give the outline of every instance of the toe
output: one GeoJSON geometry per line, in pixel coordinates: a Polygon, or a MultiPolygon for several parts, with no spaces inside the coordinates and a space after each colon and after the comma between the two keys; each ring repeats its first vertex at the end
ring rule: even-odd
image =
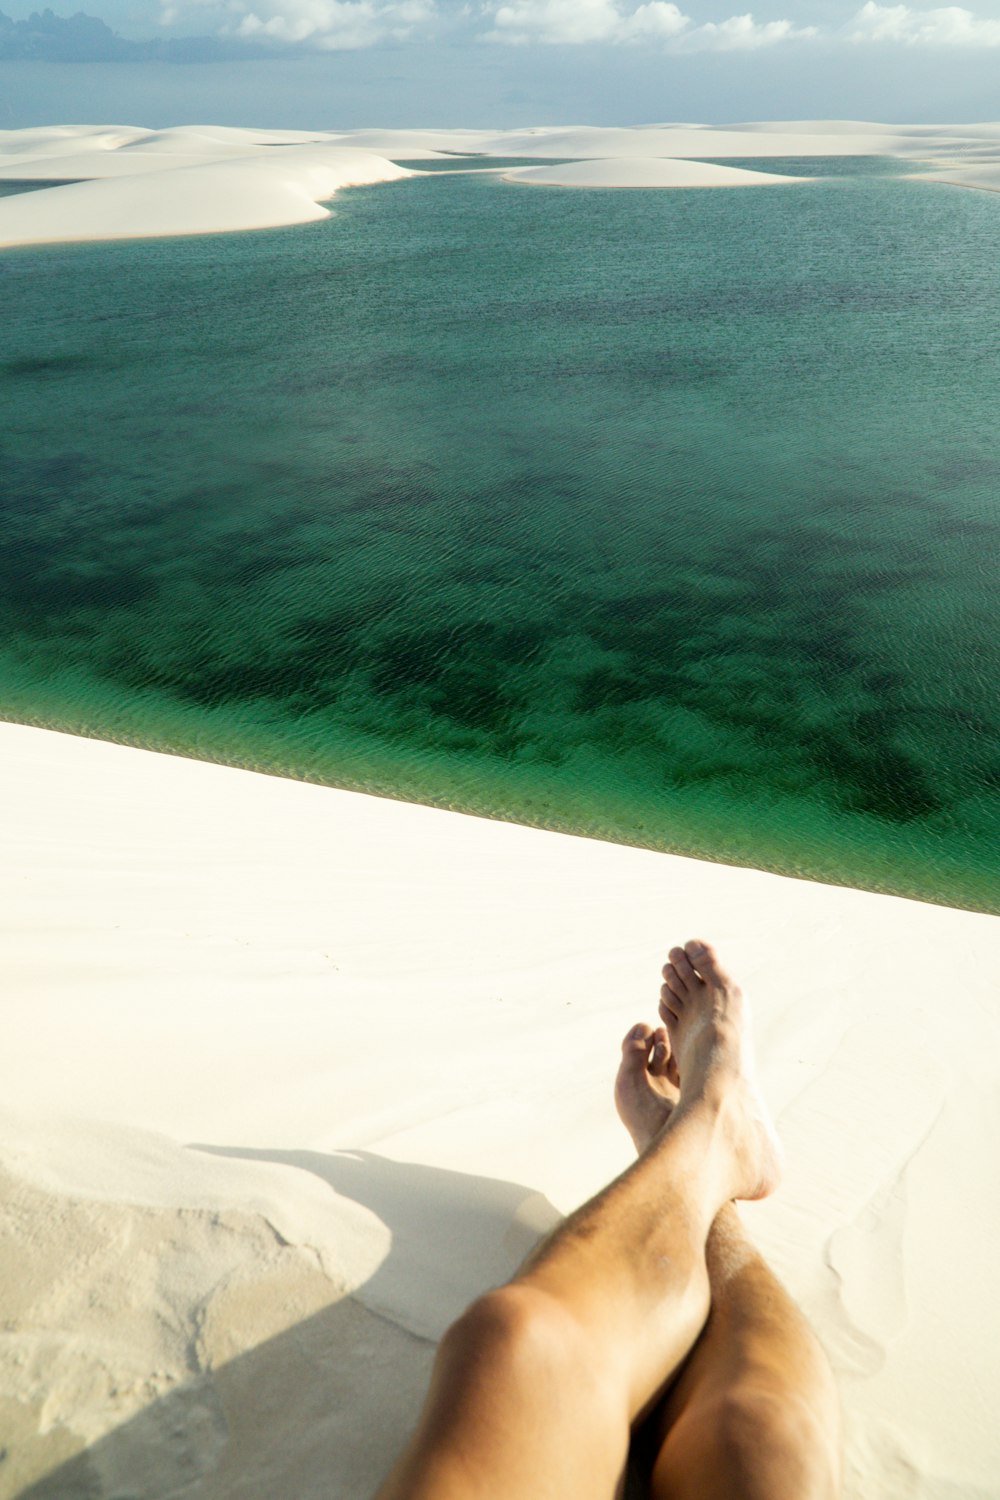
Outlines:
{"type": "Polygon", "coordinates": [[[622,1070],[632,1067],[646,1069],[653,1041],[653,1027],[641,1022],[635,1024],[628,1032],[622,1041],[622,1070]]]}
{"type": "Polygon", "coordinates": [[[661,989],[661,998],[670,1001],[671,997],[682,1007],[688,994],[688,989],[674,965],[669,963],[663,968],[664,983],[661,989]]]}
{"type": "Polygon", "coordinates": [[[659,1016],[664,1025],[668,1026],[676,1023],[684,1007],[677,1000],[668,986],[664,985],[661,990],[658,1011],[659,1016]]]}
{"type": "Polygon", "coordinates": [[[629,1031],[622,1041],[622,1055],[616,1082],[616,1096],[620,1097],[622,1090],[626,1097],[633,1093],[639,1083],[648,1084],[650,1054],[653,1047],[653,1028],[645,1023],[637,1023],[629,1031]]]}
{"type": "Polygon", "coordinates": [[[649,1042],[653,1035],[653,1028],[644,1022],[639,1022],[630,1028],[623,1040],[622,1045],[623,1051],[637,1048],[639,1044],[644,1044],[648,1053],[649,1042]]]}
{"type": "Polygon", "coordinates": [[[676,947],[671,949],[669,955],[670,963],[687,990],[698,986],[698,976],[685,948],[676,947]]]}
{"type": "Polygon", "coordinates": [[[655,1076],[666,1076],[671,1053],[666,1028],[661,1026],[652,1032],[650,1039],[652,1046],[652,1051],[650,1063],[650,1072],[655,1076]]]}
{"type": "Polygon", "coordinates": [[[666,996],[672,994],[682,1008],[689,995],[689,990],[677,969],[672,963],[668,962],[663,969],[664,984],[661,988],[661,995],[666,996]]]}
{"type": "Polygon", "coordinates": [[[697,972],[707,982],[727,986],[730,982],[727,975],[720,965],[713,947],[702,939],[692,939],[685,944],[686,956],[697,972]]]}
{"type": "Polygon", "coordinates": [[[678,1004],[671,991],[664,985],[658,1008],[659,1016],[665,1027],[669,1038],[673,1037],[673,1029],[677,1026],[680,1016],[683,1012],[684,1006],[678,1004]]]}

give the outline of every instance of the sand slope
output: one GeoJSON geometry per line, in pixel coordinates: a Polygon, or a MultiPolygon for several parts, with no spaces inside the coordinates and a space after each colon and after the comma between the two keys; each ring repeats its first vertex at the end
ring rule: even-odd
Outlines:
{"type": "Polygon", "coordinates": [[[989,191],[1000,191],[1000,160],[980,160],[946,172],[936,172],[929,175],[929,180],[952,185],[989,191]]]}
{"type": "Polygon", "coordinates": [[[157,132],[131,127],[53,127],[45,129],[0,132],[0,180],[68,184],[0,199],[0,246],[102,239],[137,238],[245,230],[307,222],[329,216],[322,204],[343,187],[401,179],[410,174],[386,159],[322,133],[241,130],[228,127],[178,127],[157,132]]]}
{"type": "MultiPolygon", "coordinates": [[[[406,170],[365,150],[303,144],[268,153],[233,153],[224,161],[141,152],[137,146],[127,158],[122,150],[103,157],[53,158],[49,169],[59,179],[73,171],[96,179],[0,199],[0,245],[10,246],[76,240],[136,238],[243,230],[301,223],[330,216],[322,204],[341,188],[407,177],[406,170]]],[[[8,171],[11,179],[37,176],[37,158],[8,171]]]]}
{"type": "Polygon", "coordinates": [[[472,1294],[509,1274],[534,1238],[630,1159],[609,1100],[620,1036],[635,1018],[653,1017],[664,947],[696,931],[714,935],[755,999],[762,1081],[788,1148],[788,1181],[775,1199],[745,1210],[753,1231],[816,1323],[834,1363],[848,1417],[847,1499],[993,1495],[1000,1454],[996,1425],[1000,1308],[989,1294],[1000,1215],[995,1166],[1000,1120],[1000,925],[996,919],[554,835],[11,726],[0,726],[5,840],[0,872],[7,988],[5,1046],[0,1055],[0,1169],[5,1175],[0,1293],[0,1401],[8,1457],[0,1467],[0,1495],[203,1500],[295,1494],[298,1500],[365,1500],[415,1415],[435,1337],[472,1294]]]}
{"type": "Polygon", "coordinates": [[[34,181],[79,180],[133,174],[184,165],[278,153],[291,146],[328,145],[336,138],[324,133],[258,131],[224,127],[197,127],[185,126],[155,131],[134,127],[56,127],[18,131],[0,131],[0,181],[34,181]]]}
{"type": "Polygon", "coordinates": [[[491,133],[484,131],[370,130],[344,132],[337,140],[392,156],[417,158],[426,150],[487,155],[587,159],[626,157],[713,158],[879,155],[929,157],[978,155],[1000,147],[1000,124],[914,126],[865,122],[824,120],[820,121],[759,122],[726,126],[671,124],[631,127],[551,126],[491,133]]]}
{"type": "Polygon", "coordinates": [[[524,167],[508,169],[503,173],[504,180],[531,184],[583,188],[699,188],[773,186],[808,180],[778,174],[753,171],[710,163],[680,159],[648,158],[642,157],[595,161],[578,161],[555,166],[524,167]]]}

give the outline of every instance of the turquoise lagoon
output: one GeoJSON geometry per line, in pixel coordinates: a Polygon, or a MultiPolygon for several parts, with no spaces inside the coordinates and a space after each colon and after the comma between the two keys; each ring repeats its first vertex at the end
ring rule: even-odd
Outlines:
{"type": "Polygon", "coordinates": [[[930,185],[886,162],[741,163],[819,176],[810,184],[757,191],[574,191],[510,185],[494,174],[440,175],[341,193],[328,222],[267,233],[20,251],[3,256],[0,716],[16,720],[579,833],[970,907],[1000,911],[997,562],[1000,533],[1000,196],[930,185]]]}

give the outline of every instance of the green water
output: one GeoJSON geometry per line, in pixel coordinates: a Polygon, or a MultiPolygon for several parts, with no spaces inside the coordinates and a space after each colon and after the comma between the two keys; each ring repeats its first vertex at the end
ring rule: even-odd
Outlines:
{"type": "Polygon", "coordinates": [[[837,165],[814,184],[754,191],[576,192],[505,184],[492,174],[440,175],[341,193],[329,222],[262,234],[9,252],[0,261],[5,313],[0,369],[3,549],[0,565],[0,711],[5,717],[553,827],[973,907],[1000,910],[1000,761],[996,595],[1000,478],[996,393],[1000,385],[1000,198],[837,165]]]}

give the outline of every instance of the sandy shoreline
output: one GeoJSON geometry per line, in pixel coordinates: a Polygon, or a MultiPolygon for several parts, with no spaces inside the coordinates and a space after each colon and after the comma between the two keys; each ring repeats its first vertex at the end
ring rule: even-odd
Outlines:
{"type": "Polygon", "coordinates": [[[610,1082],[624,1028],[653,1010],[665,945],[699,931],[715,937],[755,999],[762,1082],[789,1151],[788,1181],[775,1199],[745,1212],[754,1233],[818,1326],[836,1370],[848,1418],[847,1497],[893,1494],[904,1471],[911,1495],[991,1493],[1000,1458],[994,1422],[1000,1314],[989,1297],[996,1219],[1000,924],[994,918],[558,835],[15,726],[0,725],[5,790],[2,889],[11,1025],[1,1059],[0,1168],[5,1180],[0,1278],[0,1401],[8,1455],[0,1466],[0,1495],[250,1497],[287,1493],[364,1500],[414,1417],[436,1336],[471,1295],[509,1274],[537,1234],[629,1161],[628,1143],[611,1110],[610,1082]]]}
{"type": "Polygon", "coordinates": [[[135,126],[68,126],[0,131],[0,182],[51,182],[53,186],[0,198],[0,248],[43,244],[233,232],[305,223],[330,216],[325,205],[344,187],[399,180],[413,175],[395,162],[476,157],[564,158],[567,166],[513,169],[509,180],[536,186],[590,188],[727,188],[781,185],[806,179],[724,165],[718,159],[803,157],[884,156],[922,162],[935,169],[934,181],[995,190],[1000,163],[1000,125],[927,127],[844,121],[750,123],[732,127],[657,125],[629,128],[545,127],[497,132],[478,130],[365,130],[307,133],[196,126],[151,130],[135,126]]]}

